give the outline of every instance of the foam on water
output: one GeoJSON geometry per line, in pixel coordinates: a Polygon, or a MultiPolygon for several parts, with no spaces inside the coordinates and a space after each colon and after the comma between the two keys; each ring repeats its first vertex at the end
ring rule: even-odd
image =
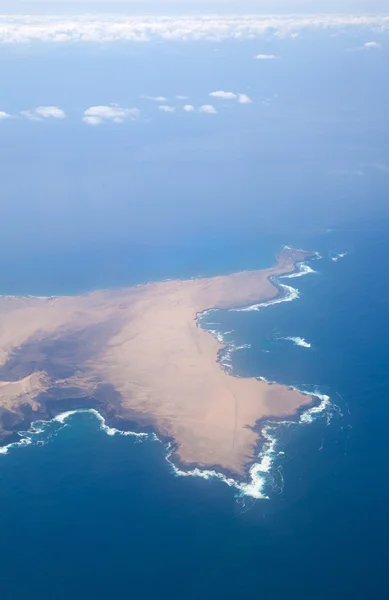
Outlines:
{"type": "Polygon", "coordinates": [[[198,468],[186,471],[179,468],[171,461],[171,457],[174,450],[170,445],[168,448],[168,453],[166,458],[174,473],[178,476],[186,477],[190,476],[197,477],[208,480],[213,479],[219,480],[231,487],[236,488],[238,496],[248,496],[257,499],[269,499],[263,490],[266,482],[265,476],[270,470],[274,459],[276,455],[276,438],[272,432],[274,425],[272,424],[263,428],[261,433],[265,440],[261,453],[258,457],[260,460],[251,467],[249,473],[250,481],[245,483],[240,482],[231,477],[228,477],[223,473],[213,470],[205,470],[198,468]]]}
{"type": "Polygon", "coordinates": [[[302,263],[298,265],[298,270],[295,272],[288,275],[286,275],[282,276],[282,279],[290,279],[299,277],[304,276],[309,274],[313,274],[318,273],[308,265],[304,263],[302,263]]]}
{"type": "MultiPolygon", "coordinates": [[[[274,276],[269,278],[271,281],[276,283],[281,293],[276,298],[248,306],[237,308],[228,309],[229,312],[240,312],[257,311],[263,308],[284,302],[289,302],[299,298],[300,294],[298,289],[283,283],[279,280],[282,279],[300,277],[308,274],[317,273],[317,271],[313,270],[309,265],[303,262],[301,262],[296,264],[296,269],[292,274],[281,276],[278,278],[274,276]]],[[[196,315],[196,320],[198,321],[212,312],[217,312],[217,309],[209,309],[196,315]]],[[[315,259],[319,260],[323,257],[317,252],[314,252],[315,259]]],[[[210,330],[212,334],[223,335],[214,330],[210,330]]],[[[290,247],[284,246],[285,249],[291,249],[290,247]]]]}
{"type": "MultiPolygon", "coordinates": [[[[299,422],[303,424],[309,424],[313,422],[316,416],[332,409],[333,405],[331,404],[330,397],[327,395],[316,393],[315,395],[320,401],[320,403],[303,412],[300,416],[299,422]]],[[[306,393],[305,391],[301,393],[306,393]]]]}
{"type": "Polygon", "coordinates": [[[346,251],[340,253],[331,255],[330,257],[333,262],[337,262],[338,260],[343,258],[347,256],[348,254],[348,252],[346,251]]]}
{"type": "MultiPolygon", "coordinates": [[[[296,421],[287,420],[279,422],[269,422],[265,424],[261,432],[261,438],[265,440],[257,461],[249,468],[249,482],[240,482],[217,471],[197,468],[186,471],[177,467],[171,460],[173,450],[170,448],[166,458],[177,476],[192,476],[207,479],[217,479],[236,489],[238,496],[248,496],[258,500],[268,498],[265,489],[273,464],[277,457],[286,454],[283,450],[277,452],[278,432],[284,426],[289,426],[296,421]]],[[[330,421],[332,414],[330,398],[316,391],[309,391],[290,386],[292,389],[316,398],[320,402],[301,413],[298,422],[301,425],[311,424],[318,416],[326,415],[327,423],[330,421]]],[[[241,308],[230,309],[229,312],[237,312],[256,311],[266,307],[285,302],[290,302],[300,297],[298,289],[280,282],[275,276],[272,280],[276,282],[281,291],[280,295],[274,299],[241,308]]],[[[241,348],[251,347],[247,345],[235,347],[232,343],[227,343],[224,337],[228,332],[221,333],[216,330],[207,330],[222,343],[226,344],[227,348],[220,360],[221,366],[231,370],[231,360],[232,352],[241,348]]],[[[284,278],[292,278],[317,272],[304,263],[298,263],[296,272],[284,278]]],[[[310,348],[311,344],[301,337],[288,337],[283,339],[289,340],[301,347],[310,348]]],[[[258,376],[258,380],[268,383],[276,383],[268,381],[264,376],[258,376]]],[[[207,311],[198,315],[199,319],[212,311],[207,311]]],[[[320,253],[314,253],[317,259],[321,258],[320,253]]]]}
{"type": "MultiPolygon", "coordinates": [[[[269,498],[265,489],[269,481],[274,463],[277,458],[285,454],[284,450],[278,450],[279,434],[282,427],[289,426],[297,421],[265,422],[261,432],[261,437],[264,441],[256,462],[250,467],[248,474],[248,481],[244,482],[235,479],[215,470],[197,468],[189,470],[184,470],[176,466],[171,459],[174,449],[172,445],[168,445],[166,458],[174,473],[178,476],[186,477],[191,476],[206,479],[213,479],[220,480],[236,490],[238,497],[250,497],[254,499],[265,499],[269,498]]],[[[10,448],[26,446],[32,444],[45,444],[43,437],[46,433],[48,428],[57,423],[62,427],[67,426],[68,419],[78,413],[89,413],[94,415],[100,423],[100,429],[111,436],[116,435],[131,436],[141,440],[158,440],[157,435],[124,431],[109,427],[101,414],[94,409],[81,409],[61,413],[50,421],[35,421],[27,432],[20,432],[21,440],[0,448],[0,454],[7,454],[10,448]]],[[[290,386],[294,390],[317,398],[318,402],[300,414],[297,424],[304,425],[310,424],[319,417],[325,415],[328,424],[337,407],[331,404],[329,396],[321,394],[317,391],[309,391],[290,386]]],[[[295,300],[299,297],[299,292],[296,288],[284,284],[275,279],[282,293],[277,298],[250,306],[231,310],[236,312],[258,310],[272,305],[295,300]]],[[[245,348],[250,348],[249,344],[236,346],[224,338],[233,331],[220,332],[214,329],[208,331],[222,344],[226,346],[220,361],[225,368],[231,369],[231,357],[233,352],[245,348]]],[[[309,266],[299,263],[297,272],[286,277],[292,278],[315,272],[309,266]]],[[[291,340],[297,345],[309,348],[311,345],[302,338],[292,337],[283,339],[291,340]]],[[[216,310],[210,309],[196,316],[197,324],[205,316],[216,310]]],[[[268,383],[272,383],[261,375],[258,380],[268,383]]],[[[336,258],[341,258],[347,254],[342,253],[336,258]]],[[[321,258],[317,252],[315,258],[321,258]]],[[[215,322],[207,325],[219,325],[215,322]]],[[[56,435],[55,432],[48,436],[56,435]]]]}
{"type": "MultiPolygon", "coordinates": [[[[224,346],[224,348],[220,350],[218,362],[225,370],[230,371],[232,370],[232,356],[234,352],[244,349],[247,349],[251,347],[251,344],[245,344],[237,345],[231,340],[231,336],[234,332],[234,330],[230,330],[222,332],[215,329],[210,329],[204,328],[204,330],[212,335],[216,338],[218,342],[224,346]],[[230,337],[230,339],[226,338],[230,337]]],[[[203,318],[205,313],[201,313],[198,317],[198,325],[201,318],[203,318]]],[[[217,324],[213,322],[211,323],[206,323],[206,327],[217,324]]]]}
{"type": "Polygon", "coordinates": [[[93,414],[97,419],[100,423],[100,429],[106,433],[111,436],[116,435],[128,436],[135,437],[141,439],[146,439],[150,437],[149,434],[143,433],[139,433],[128,431],[124,431],[114,428],[107,426],[104,418],[97,410],[93,409],[78,409],[80,410],[68,411],[56,416],[53,420],[62,424],[66,423],[64,422],[76,414],[85,413],[93,414]]]}
{"type": "Polygon", "coordinates": [[[228,334],[232,332],[220,332],[217,330],[208,329],[207,331],[215,337],[220,344],[226,344],[225,337],[228,334]]]}
{"type": "Polygon", "coordinates": [[[237,346],[232,343],[228,343],[219,356],[219,363],[222,367],[228,371],[232,371],[232,356],[234,352],[244,349],[247,349],[251,347],[251,344],[244,344],[237,346]]]}
{"type": "MultiPolygon", "coordinates": [[[[259,455],[260,461],[252,465],[249,472],[250,481],[246,483],[237,483],[236,486],[241,495],[250,496],[254,498],[268,498],[265,492],[265,487],[268,482],[270,473],[277,458],[277,457],[286,455],[284,451],[278,451],[277,448],[279,437],[279,433],[282,427],[293,425],[294,421],[285,420],[280,422],[272,422],[265,425],[261,432],[261,435],[265,442],[259,455]]],[[[299,418],[298,424],[303,425],[310,424],[317,418],[321,416],[325,416],[328,424],[332,416],[332,407],[329,396],[321,394],[317,391],[313,392],[292,388],[301,393],[316,397],[320,402],[303,412],[299,418]]]]}
{"type": "Polygon", "coordinates": [[[297,337],[281,337],[283,338],[279,338],[279,339],[293,342],[294,345],[306,348],[311,348],[311,344],[304,339],[305,338],[297,337]]]}
{"type": "Polygon", "coordinates": [[[20,441],[11,443],[5,446],[1,447],[0,448],[0,454],[4,455],[8,453],[10,449],[18,447],[21,447],[26,446],[32,443],[30,439],[28,438],[22,438],[20,441]]]}
{"type": "MultiPolygon", "coordinates": [[[[265,489],[269,479],[272,468],[276,459],[286,453],[277,449],[280,428],[291,425],[293,421],[286,421],[265,423],[261,431],[261,438],[265,440],[257,460],[250,468],[247,482],[241,482],[220,472],[213,470],[197,468],[186,471],[176,466],[171,459],[174,449],[172,445],[168,443],[166,459],[176,475],[185,477],[192,476],[208,480],[211,479],[220,480],[237,491],[237,497],[250,497],[254,499],[268,499],[265,489]]],[[[88,413],[94,415],[99,422],[100,428],[108,435],[130,436],[140,440],[158,440],[157,434],[151,434],[123,431],[107,426],[104,417],[94,409],[80,409],[59,414],[50,421],[37,421],[33,423],[28,431],[20,432],[21,440],[0,448],[0,454],[6,455],[13,448],[28,446],[32,444],[41,445],[57,434],[62,428],[67,426],[67,421],[76,414],[88,413]],[[59,428],[52,429],[54,424],[60,424],[59,428]]],[[[301,413],[298,423],[305,425],[311,423],[320,416],[325,415],[329,423],[332,414],[329,396],[314,392],[293,388],[302,393],[317,397],[321,402],[301,413]]],[[[262,377],[258,377],[263,381],[267,381],[262,377]]]]}
{"type": "Polygon", "coordinates": [[[155,435],[120,430],[107,426],[104,418],[96,409],[81,409],[77,410],[67,411],[58,415],[49,421],[43,421],[41,420],[33,422],[28,430],[19,432],[20,440],[11,443],[0,448],[0,454],[6,455],[10,449],[27,446],[32,444],[39,445],[44,445],[46,441],[58,433],[63,427],[67,425],[66,421],[73,416],[77,414],[88,413],[96,417],[100,425],[100,429],[110,436],[116,435],[129,436],[139,439],[153,439],[155,435]],[[61,427],[52,429],[57,422],[61,427]]]}
{"type": "Polygon", "coordinates": [[[288,285],[278,282],[278,287],[282,290],[282,294],[271,300],[240,308],[229,309],[229,312],[242,312],[257,311],[263,308],[281,303],[286,302],[292,301],[299,298],[300,294],[298,289],[288,285]]]}
{"type": "MultiPolygon", "coordinates": [[[[279,436],[282,427],[294,425],[296,421],[285,420],[278,422],[271,422],[265,423],[261,431],[261,438],[265,440],[257,461],[249,469],[247,482],[241,482],[218,471],[198,468],[186,471],[176,466],[171,459],[174,449],[172,445],[168,445],[168,453],[166,458],[175,475],[186,477],[190,476],[202,478],[207,480],[212,479],[219,480],[236,489],[238,497],[250,497],[254,499],[270,499],[266,492],[266,487],[271,478],[271,472],[278,457],[285,456],[285,450],[278,450],[279,436]]],[[[320,402],[301,413],[297,424],[302,425],[310,424],[318,417],[325,416],[328,425],[335,411],[328,396],[315,391],[302,390],[292,386],[295,391],[317,398],[320,402]]],[[[258,377],[263,381],[267,381],[264,377],[258,377]]]]}

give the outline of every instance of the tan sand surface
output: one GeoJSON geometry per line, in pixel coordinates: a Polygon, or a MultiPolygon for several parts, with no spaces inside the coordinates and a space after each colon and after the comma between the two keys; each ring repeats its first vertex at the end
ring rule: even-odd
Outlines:
{"type": "Polygon", "coordinates": [[[0,297],[0,433],[5,438],[16,429],[29,404],[28,418],[47,416],[55,412],[55,402],[80,398],[80,408],[85,398],[96,399],[99,410],[109,419],[131,420],[152,427],[161,436],[173,439],[177,446],[176,456],[183,464],[216,467],[242,475],[246,466],[254,460],[259,437],[257,422],[267,417],[281,417],[294,414],[302,406],[311,402],[312,398],[280,385],[263,382],[253,378],[232,377],[217,363],[217,355],[222,346],[213,336],[197,325],[197,314],[211,308],[228,309],[265,301],[275,297],[279,291],[268,278],[293,271],[296,263],[313,255],[302,251],[285,249],[277,257],[275,266],[265,270],[251,271],[209,278],[153,283],[131,288],[98,291],[78,297],[34,298],[0,297]]]}

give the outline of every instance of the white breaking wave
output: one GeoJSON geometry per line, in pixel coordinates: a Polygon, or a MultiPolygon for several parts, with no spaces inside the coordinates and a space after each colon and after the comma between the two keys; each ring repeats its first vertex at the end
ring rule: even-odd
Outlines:
{"type": "MultiPolygon", "coordinates": [[[[277,457],[285,454],[283,450],[277,451],[277,445],[278,441],[277,432],[280,427],[292,424],[292,420],[265,424],[261,432],[261,437],[265,440],[257,461],[249,469],[249,482],[241,482],[220,472],[213,470],[196,468],[188,471],[183,470],[176,466],[170,459],[173,452],[172,446],[168,445],[166,459],[176,475],[185,477],[190,476],[199,477],[207,480],[212,479],[220,480],[229,486],[235,488],[239,497],[246,496],[256,499],[268,499],[265,489],[271,469],[277,457]]],[[[0,448],[0,454],[6,455],[13,448],[27,446],[33,444],[40,445],[44,444],[44,440],[40,437],[47,427],[56,422],[65,427],[68,419],[77,414],[86,413],[94,415],[100,423],[100,429],[110,436],[116,435],[129,436],[142,440],[159,440],[156,434],[139,433],[119,430],[107,426],[104,417],[94,409],[80,409],[62,413],[49,421],[35,421],[27,432],[20,432],[21,440],[0,448]]],[[[301,414],[299,420],[299,424],[310,424],[319,416],[325,414],[329,423],[331,416],[331,405],[329,397],[315,392],[303,391],[297,388],[293,387],[297,391],[318,398],[320,403],[308,409],[301,414]]],[[[263,381],[267,381],[264,377],[258,377],[263,381]]],[[[50,437],[58,432],[58,429],[50,437]]]]}
{"type": "Polygon", "coordinates": [[[283,290],[283,295],[274,299],[245,307],[229,309],[230,312],[244,312],[257,311],[263,308],[284,302],[296,300],[300,295],[298,289],[278,282],[278,286],[283,290]]]}
{"type": "MultiPolygon", "coordinates": [[[[277,428],[283,425],[290,425],[294,421],[282,421],[265,425],[261,432],[261,436],[265,441],[261,452],[258,457],[259,461],[253,464],[249,471],[249,481],[242,483],[217,471],[197,468],[186,471],[179,468],[170,460],[173,450],[169,451],[166,458],[177,476],[193,476],[205,479],[217,479],[236,489],[241,496],[250,496],[255,499],[263,499],[268,498],[264,490],[268,475],[277,456],[284,455],[283,451],[277,451],[277,428]]],[[[281,290],[281,295],[271,300],[241,308],[229,309],[230,312],[239,312],[256,311],[275,304],[292,301],[299,297],[298,289],[279,282],[276,277],[274,279],[281,290]]],[[[330,405],[329,398],[316,392],[308,392],[293,388],[302,393],[307,394],[320,400],[319,404],[312,407],[302,413],[299,419],[300,424],[309,424],[319,415],[327,411],[330,405]]],[[[239,349],[250,347],[250,344],[236,347],[232,344],[228,344],[224,339],[224,335],[231,332],[222,333],[215,330],[208,330],[219,342],[224,343],[227,347],[220,362],[225,369],[231,369],[232,352],[239,349]]],[[[304,263],[298,263],[298,271],[286,277],[291,278],[316,272],[304,263]]],[[[302,347],[310,348],[311,344],[303,338],[297,337],[284,338],[302,347]]],[[[261,375],[257,380],[273,384],[261,375]]],[[[198,315],[200,319],[206,312],[198,315]]],[[[316,253],[316,259],[322,258],[316,253]]]]}
{"type": "MultiPolygon", "coordinates": [[[[270,499],[265,490],[268,479],[274,463],[278,456],[283,456],[286,452],[277,450],[278,437],[277,434],[278,429],[283,426],[289,426],[295,422],[286,420],[285,421],[268,423],[264,426],[261,432],[261,436],[265,441],[258,457],[259,460],[249,468],[249,482],[240,482],[217,471],[197,468],[186,471],[179,468],[170,460],[174,450],[168,445],[168,453],[166,459],[176,475],[185,477],[190,476],[202,478],[207,480],[212,479],[219,480],[236,489],[238,496],[247,496],[256,499],[270,499]]],[[[317,392],[310,392],[290,386],[293,389],[301,393],[315,397],[320,401],[319,404],[309,408],[300,415],[298,423],[304,425],[312,423],[317,417],[325,415],[328,424],[332,416],[332,406],[329,396],[321,394],[317,392]]],[[[268,382],[263,376],[257,379],[268,382]]]]}
{"type": "MultiPolygon", "coordinates": [[[[287,302],[292,301],[300,297],[300,294],[298,289],[280,282],[280,279],[287,279],[299,277],[309,274],[315,274],[317,272],[304,262],[296,263],[296,270],[291,274],[278,277],[270,277],[270,281],[275,281],[281,291],[281,295],[279,295],[275,298],[270,300],[254,304],[249,306],[238,308],[229,309],[230,312],[242,312],[257,311],[263,308],[283,302],[287,302]]],[[[315,259],[318,260],[323,257],[318,252],[314,252],[315,259]]],[[[284,249],[292,249],[288,246],[284,246],[284,249]]]]}
{"type": "Polygon", "coordinates": [[[116,435],[128,436],[135,437],[141,439],[145,439],[149,437],[149,434],[118,430],[118,429],[107,426],[104,418],[97,410],[93,409],[77,409],[79,410],[68,411],[54,417],[53,421],[56,421],[62,424],[64,424],[67,419],[77,414],[88,413],[94,415],[100,423],[100,429],[106,433],[111,436],[116,435]]]}
{"type": "MultiPolygon", "coordinates": [[[[236,489],[238,496],[247,496],[256,499],[268,499],[265,489],[270,471],[277,457],[286,454],[283,450],[277,451],[278,436],[277,432],[280,427],[290,425],[296,421],[287,420],[279,422],[267,422],[261,430],[261,436],[265,441],[258,456],[258,461],[251,466],[249,472],[249,481],[243,483],[214,470],[196,468],[186,471],[179,468],[170,460],[174,450],[171,445],[167,446],[168,451],[166,459],[177,476],[192,476],[207,479],[217,479],[236,489]]],[[[156,434],[139,433],[123,431],[107,426],[104,418],[96,409],[80,409],[61,413],[50,421],[35,421],[27,432],[20,432],[21,440],[0,448],[0,454],[7,454],[10,448],[24,446],[34,443],[43,443],[35,438],[44,432],[46,426],[53,422],[57,422],[64,426],[69,418],[79,413],[89,413],[94,415],[100,423],[100,429],[109,435],[119,435],[130,436],[140,439],[159,440],[156,434]]],[[[331,404],[329,396],[321,394],[316,391],[312,392],[289,385],[291,389],[318,399],[319,403],[302,412],[297,423],[305,425],[311,423],[319,416],[326,415],[328,424],[336,409],[335,405],[331,404]]],[[[283,302],[290,301],[299,298],[299,291],[293,287],[277,282],[283,292],[282,296],[275,299],[248,307],[229,310],[238,312],[255,310],[283,302]]],[[[215,330],[207,330],[221,343],[227,345],[221,364],[227,368],[231,368],[231,356],[233,351],[250,347],[249,343],[239,346],[225,342],[224,337],[232,331],[222,333],[215,330]]],[[[284,339],[292,340],[297,346],[312,347],[304,338],[293,337],[284,339]]],[[[196,321],[210,313],[212,309],[197,315],[196,321]]],[[[257,380],[269,383],[274,383],[261,376],[257,380]]],[[[346,256],[345,252],[338,257],[346,256]]]]}
{"type": "Polygon", "coordinates": [[[334,262],[337,262],[338,260],[343,258],[347,256],[349,252],[345,251],[341,253],[336,254],[338,255],[331,256],[331,260],[334,262]]]}
{"type": "MultiPolygon", "coordinates": [[[[301,414],[299,422],[303,424],[309,424],[313,422],[316,416],[327,411],[332,407],[329,396],[324,394],[316,393],[315,396],[320,400],[319,404],[312,407],[306,411],[301,414]]],[[[330,417],[330,415],[327,416],[330,417]]]]}
{"type": "MultiPolygon", "coordinates": [[[[284,451],[277,451],[277,429],[283,425],[289,425],[295,421],[284,421],[266,424],[260,433],[265,442],[258,457],[259,461],[253,464],[249,471],[250,480],[243,483],[214,470],[205,470],[198,468],[186,471],[179,468],[170,460],[173,451],[169,451],[167,459],[176,475],[181,476],[193,476],[205,479],[217,479],[236,489],[241,496],[250,496],[255,499],[263,499],[268,498],[264,490],[268,475],[277,456],[284,455],[284,451]]],[[[331,419],[330,409],[331,405],[329,397],[316,392],[309,392],[290,386],[297,391],[317,398],[321,402],[301,413],[298,423],[303,424],[309,424],[319,415],[327,413],[327,421],[331,419]]],[[[275,279],[282,292],[281,295],[271,300],[255,304],[248,307],[229,309],[230,312],[238,312],[257,311],[262,308],[283,302],[290,302],[300,297],[298,289],[279,282],[276,277],[275,279]]],[[[232,351],[251,346],[247,345],[236,347],[231,344],[226,344],[227,348],[221,360],[221,364],[227,369],[231,368],[232,351]]],[[[317,272],[303,262],[297,265],[298,271],[287,276],[289,278],[296,277],[317,272]]],[[[301,337],[288,337],[283,339],[290,340],[296,345],[310,349],[311,344],[301,337]]],[[[208,330],[222,343],[226,343],[222,335],[227,335],[214,330],[208,330]]],[[[274,384],[261,375],[257,380],[274,384]]],[[[320,254],[316,252],[316,259],[321,258],[320,254]]],[[[205,313],[198,315],[200,319],[205,313]]]]}
{"type": "Polygon", "coordinates": [[[251,348],[251,344],[244,344],[237,346],[232,343],[228,343],[224,342],[226,345],[225,349],[222,350],[222,354],[219,359],[219,364],[223,367],[228,371],[232,371],[232,356],[234,352],[244,349],[248,349],[251,348]]]}
{"type": "Polygon", "coordinates": [[[297,337],[282,337],[284,338],[280,338],[280,339],[293,342],[294,344],[295,345],[306,348],[311,348],[311,344],[304,339],[305,338],[297,337]]]}
{"type": "MultiPolygon", "coordinates": [[[[305,252],[307,251],[301,248],[296,248],[295,246],[291,247],[293,246],[284,245],[283,248],[284,249],[289,250],[293,250],[301,252],[305,252]]],[[[322,259],[322,255],[317,251],[311,251],[313,252],[309,252],[314,256],[316,260],[322,259]]],[[[305,264],[303,263],[298,263],[301,264],[305,264]]]]}
{"type": "Polygon", "coordinates": [[[288,275],[286,275],[282,276],[282,279],[288,279],[295,278],[303,276],[310,274],[314,274],[318,272],[313,269],[308,265],[303,263],[299,265],[298,270],[295,272],[288,275]]]}
{"type": "Polygon", "coordinates": [[[225,343],[224,338],[224,333],[216,330],[208,329],[210,330],[205,330],[209,333],[215,337],[220,344],[224,344],[225,343]]]}
{"type": "Polygon", "coordinates": [[[28,438],[22,438],[20,441],[11,443],[5,446],[1,447],[0,448],[0,454],[4,455],[8,453],[11,448],[26,446],[32,443],[30,439],[28,438]]]}
{"type": "MultiPolygon", "coordinates": [[[[207,329],[203,328],[203,330],[212,335],[218,342],[224,346],[219,355],[219,363],[226,371],[231,372],[232,368],[232,356],[234,352],[244,349],[247,349],[251,347],[251,344],[247,344],[235,345],[235,343],[226,339],[229,336],[234,333],[234,330],[230,330],[222,332],[215,329],[207,329]]],[[[206,313],[200,313],[197,318],[198,325],[201,318],[203,318],[206,313]]],[[[217,322],[210,323],[206,323],[205,326],[213,325],[217,325],[217,322]]]]}
{"type": "Polygon", "coordinates": [[[104,418],[96,409],[79,409],[61,413],[49,421],[45,421],[41,420],[33,422],[28,430],[19,432],[21,439],[0,448],[0,454],[4,455],[8,453],[10,449],[27,446],[33,444],[41,445],[45,442],[39,436],[44,433],[50,425],[56,422],[66,427],[66,421],[71,417],[77,414],[88,413],[94,415],[100,423],[100,429],[110,436],[116,435],[129,436],[139,439],[151,439],[155,436],[153,434],[139,433],[128,431],[123,431],[107,426],[104,418]]]}
{"type": "Polygon", "coordinates": [[[247,349],[251,348],[251,344],[243,344],[239,346],[234,346],[233,349],[236,350],[247,349]]]}
{"type": "Polygon", "coordinates": [[[218,479],[225,483],[230,487],[234,487],[242,496],[249,496],[255,499],[269,499],[264,491],[265,479],[264,475],[270,471],[274,459],[276,455],[276,438],[271,435],[272,425],[264,428],[261,433],[266,441],[259,456],[260,461],[252,465],[249,472],[250,481],[246,483],[241,483],[230,477],[226,477],[223,473],[212,470],[204,470],[197,468],[191,470],[185,471],[177,467],[170,459],[173,451],[169,451],[166,459],[177,476],[190,476],[199,477],[207,480],[212,479],[218,479]]]}

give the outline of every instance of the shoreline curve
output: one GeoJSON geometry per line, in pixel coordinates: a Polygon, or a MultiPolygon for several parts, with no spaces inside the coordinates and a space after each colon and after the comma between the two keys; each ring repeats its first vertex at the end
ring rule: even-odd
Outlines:
{"type": "MultiPolygon", "coordinates": [[[[292,273],[307,260],[318,258],[317,254],[285,248],[277,257],[275,266],[269,269],[181,282],[174,281],[157,284],[146,284],[133,288],[92,292],[85,296],[76,298],[76,307],[72,306],[73,298],[28,299],[18,298],[19,305],[18,310],[31,309],[41,312],[36,306],[31,307],[29,303],[44,302],[46,312],[49,305],[55,309],[51,323],[55,326],[49,330],[49,335],[37,341],[33,334],[22,344],[13,348],[4,361],[0,379],[0,423],[5,411],[2,391],[17,385],[19,394],[27,401],[19,403],[19,416],[21,420],[16,419],[10,434],[17,435],[17,430],[26,429],[23,425],[47,417],[56,418],[55,412],[61,415],[61,407],[67,402],[73,403],[75,410],[96,410],[105,421],[108,427],[138,425],[138,429],[147,429],[151,434],[154,430],[161,440],[168,443],[173,440],[179,450],[173,456],[178,469],[183,467],[190,469],[193,464],[197,470],[210,471],[214,466],[242,481],[251,472],[258,448],[258,430],[263,431],[262,424],[273,419],[277,422],[289,416],[297,419],[299,414],[314,401],[314,393],[310,394],[273,383],[273,389],[277,388],[276,400],[280,403],[275,415],[266,406],[269,384],[259,381],[239,379],[230,374],[224,374],[228,382],[220,376],[221,368],[214,357],[218,371],[211,365],[209,360],[200,362],[206,376],[211,378],[214,390],[217,383],[224,394],[229,393],[239,410],[245,400],[244,394],[248,395],[243,419],[252,420],[238,429],[235,419],[235,433],[231,429],[231,417],[224,420],[224,428],[214,444],[213,439],[203,438],[216,458],[222,456],[223,464],[219,461],[190,460],[191,456],[204,456],[203,451],[195,447],[204,440],[198,437],[188,445],[188,439],[197,435],[199,417],[180,405],[176,405],[181,412],[177,427],[168,414],[158,414],[158,407],[154,407],[154,414],[149,409],[141,413],[139,405],[126,399],[125,386],[119,377],[109,377],[109,369],[101,369],[101,353],[97,357],[93,354],[79,361],[84,370],[90,369],[92,364],[92,374],[97,384],[90,395],[90,374],[80,376],[71,372],[65,344],[76,346],[76,358],[80,354],[74,334],[80,334],[79,314],[84,317],[83,306],[86,298],[89,311],[105,309],[109,322],[99,320],[81,319],[83,336],[96,333],[93,326],[97,325],[97,343],[111,347],[113,339],[119,338],[120,344],[127,343],[126,336],[120,337],[123,331],[123,320],[117,316],[117,305],[121,318],[129,309],[131,322],[135,312],[143,309],[144,303],[154,301],[162,314],[171,316],[172,302],[187,320],[191,308],[188,304],[204,303],[206,307],[192,315],[196,328],[203,334],[199,337],[190,330],[188,337],[192,336],[194,347],[198,347],[200,357],[206,352],[208,360],[222,344],[210,336],[198,325],[198,316],[209,310],[220,309],[235,310],[246,310],[253,306],[258,310],[262,307],[289,300],[284,288],[293,289],[278,281],[277,277],[292,273]],[[58,360],[54,368],[62,367],[61,376],[51,374],[53,365],[43,364],[24,377],[16,377],[15,373],[28,369],[28,359],[38,351],[43,354],[47,344],[55,356],[58,347],[68,361],[58,360]],[[250,300],[258,295],[263,290],[264,300],[253,305],[248,302],[240,309],[242,297],[250,300]],[[257,419],[258,407],[254,401],[261,389],[264,403],[262,409],[263,414],[257,419]],[[221,440],[225,456],[217,452],[216,444],[221,440]],[[243,283],[247,287],[241,294],[237,285],[243,283]],[[243,392],[243,401],[237,397],[236,390],[243,392]],[[66,319],[57,318],[60,312],[65,312],[66,319]],[[66,400],[66,394],[69,390],[73,397],[66,400]],[[176,435],[180,426],[183,433],[180,437],[176,435]],[[234,443],[241,446],[234,452],[234,443]],[[232,383],[234,379],[239,382],[239,387],[232,383]],[[247,438],[247,425],[251,429],[247,438]],[[53,389],[53,384],[57,384],[57,389],[53,389]],[[63,328],[66,333],[64,341],[63,328]],[[249,448],[251,454],[246,456],[249,448]],[[211,338],[212,342],[205,340],[211,338]]],[[[93,335],[85,340],[87,348],[95,342],[93,335]]],[[[217,424],[219,415],[215,413],[210,420],[210,424],[217,424]]],[[[219,400],[216,410],[223,410],[223,404],[219,400]]],[[[132,393],[140,380],[133,382],[132,393]]],[[[5,348],[0,336],[0,350],[5,348]]],[[[113,372],[117,365],[113,362],[113,372]]],[[[129,322],[124,321],[125,328],[129,322]]],[[[205,403],[205,411],[209,408],[205,403]]]]}

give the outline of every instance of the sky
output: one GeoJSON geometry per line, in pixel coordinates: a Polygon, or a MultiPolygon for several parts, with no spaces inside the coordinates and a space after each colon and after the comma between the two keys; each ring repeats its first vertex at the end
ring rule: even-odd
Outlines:
{"type": "Polygon", "coordinates": [[[194,247],[208,247],[218,240],[223,247],[230,239],[254,240],[273,233],[288,244],[297,230],[314,231],[366,222],[371,215],[388,216],[387,192],[389,181],[389,90],[386,76],[389,53],[389,15],[361,11],[358,15],[331,13],[312,15],[189,14],[105,15],[92,11],[78,16],[53,12],[0,16],[0,160],[2,232],[0,237],[1,277],[17,272],[20,266],[48,259],[68,265],[84,256],[108,256],[113,247],[120,248],[121,257],[151,247],[155,256],[162,256],[162,247],[190,244],[194,247]]]}
{"type": "Polygon", "coordinates": [[[351,13],[363,12],[367,13],[378,12],[387,12],[389,8],[388,0],[238,0],[187,0],[52,0],[0,0],[0,11],[12,13],[22,12],[20,13],[39,12],[44,13],[88,11],[92,12],[99,11],[108,12],[117,10],[143,12],[154,11],[168,14],[172,11],[179,12],[193,11],[204,12],[221,11],[225,12],[280,13],[299,13],[303,12],[316,13],[342,12],[351,13]]]}

